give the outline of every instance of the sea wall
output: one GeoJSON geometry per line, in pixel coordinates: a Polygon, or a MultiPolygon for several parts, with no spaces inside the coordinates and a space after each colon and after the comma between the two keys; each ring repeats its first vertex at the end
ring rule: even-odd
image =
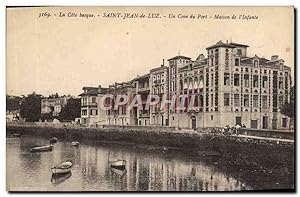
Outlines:
{"type": "Polygon", "coordinates": [[[290,139],[294,139],[294,131],[288,130],[278,130],[260,129],[242,128],[239,130],[239,134],[249,135],[253,136],[268,137],[275,138],[290,139]]]}

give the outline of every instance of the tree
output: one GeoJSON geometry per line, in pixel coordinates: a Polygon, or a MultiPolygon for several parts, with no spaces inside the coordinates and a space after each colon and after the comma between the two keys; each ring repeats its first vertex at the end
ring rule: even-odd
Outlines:
{"type": "Polygon", "coordinates": [[[295,110],[294,106],[294,102],[289,102],[291,103],[285,103],[285,104],[281,106],[280,111],[281,113],[287,116],[292,119],[294,118],[294,114],[295,110]]]}
{"type": "Polygon", "coordinates": [[[49,95],[48,99],[49,98],[59,98],[59,94],[57,93],[49,95]]]}
{"type": "Polygon", "coordinates": [[[40,119],[41,109],[41,95],[39,95],[34,92],[33,93],[28,95],[28,96],[23,98],[21,102],[20,110],[20,114],[22,118],[25,118],[26,122],[32,122],[37,121],[40,119]]]}
{"type": "Polygon", "coordinates": [[[295,107],[294,103],[295,99],[295,88],[293,85],[290,90],[290,100],[291,101],[287,102],[280,107],[280,111],[283,115],[287,116],[292,120],[289,123],[289,128],[291,128],[291,125],[294,121],[295,111],[295,107]]]}
{"type": "Polygon", "coordinates": [[[53,119],[53,117],[52,112],[47,113],[41,114],[41,120],[43,121],[48,120],[46,121],[51,120],[53,119]]]}
{"type": "Polygon", "coordinates": [[[12,96],[6,95],[6,110],[11,111],[19,110],[20,108],[20,103],[22,99],[21,97],[16,96],[12,96]]]}
{"type": "Polygon", "coordinates": [[[67,103],[62,109],[59,115],[59,119],[62,121],[67,121],[76,120],[74,119],[80,117],[81,111],[81,104],[80,99],[73,98],[69,98],[71,99],[68,99],[67,103]]]}
{"type": "Polygon", "coordinates": [[[292,86],[290,90],[290,101],[293,102],[294,102],[295,96],[295,86],[292,86]]]}

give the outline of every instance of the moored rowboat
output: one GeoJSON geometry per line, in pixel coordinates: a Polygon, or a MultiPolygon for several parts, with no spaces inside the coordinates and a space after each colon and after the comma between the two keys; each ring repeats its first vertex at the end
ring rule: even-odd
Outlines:
{"type": "Polygon", "coordinates": [[[73,147],[74,146],[78,146],[80,143],[76,141],[75,141],[71,143],[73,147]]]}
{"type": "Polygon", "coordinates": [[[62,174],[52,174],[51,181],[52,184],[57,185],[63,182],[71,176],[73,174],[70,172],[62,174]]]}
{"type": "Polygon", "coordinates": [[[52,151],[53,147],[52,145],[46,145],[44,146],[40,146],[34,147],[30,149],[30,152],[41,152],[48,151],[52,151]]]}
{"type": "Polygon", "coordinates": [[[17,133],[15,133],[14,132],[13,137],[20,137],[21,135],[17,133]]]}
{"type": "Polygon", "coordinates": [[[69,173],[71,170],[73,164],[71,163],[73,162],[68,161],[66,162],[64,162],[52,168],[51,169],[53,174],[60,174],[69,173]]]}
{"type": "Polygon", "coordinates": [[[113,168],[119,169],[120,170],[124,170],[126,166],[126,160],[118,159],[120,160],[110,162],[110,166],[113,168]]]}
{"type": "Polygon", "coordinates": [[[49,141],[51,142],[49,143],[56,143],[58,139],[56,137],[52,137],[49,141]]]}

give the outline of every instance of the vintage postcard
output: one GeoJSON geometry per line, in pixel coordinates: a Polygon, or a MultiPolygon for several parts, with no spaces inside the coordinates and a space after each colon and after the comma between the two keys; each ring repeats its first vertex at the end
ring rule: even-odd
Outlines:
{"type": "Polygon", "coordinates": [[[10,192],[96,191],[100,192],[179,191],[295,191],[295,145],[294,141],[295,63],[294,7],[108,7],[6,7],[6,68],[7,72],[6,103],[6,189],[10,192]]]}

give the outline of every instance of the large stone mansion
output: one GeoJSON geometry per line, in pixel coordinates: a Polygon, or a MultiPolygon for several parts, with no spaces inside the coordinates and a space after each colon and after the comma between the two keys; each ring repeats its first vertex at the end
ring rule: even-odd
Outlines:
{"type": "Polygon", "coordinates": [[[268,59],[256,55],[252,57],[247,56],[247,45],[230,42],[231,43],[219,41],[215,44],[206,48],[207,52],[207,56],[201,54],[194,60],[188,57],[179,55],[169,59],[167,65],[164,63],[160,66],[150,70],[150,72],[142,76],[137,77],[127,82],[113,84],[106,88],[100,87],[84,87],[81,95],[81,123],[90,125],[94,124],[101,125],[152,125],[171,126],[183,128],[220,127],[227,125],[245,124],[247,128],[272,129],[288,129],[290,119],[280,113],[280,107],[284,102],[288,102],[290,98],[291,78],[291,69],[284,64],[284,60],[275,55],[268,59]],[[144,105],[146,104],[146,99],[148,95],[167,95],[170,97],[174,95],[178,96],[183,95],[194,95],[196,99],[195,105],[198,109],[189,110],[187,109],[178,111],[174,110],[160,110],[159,107],[152,107],[148,110],[128,109],[125,105],[120,107],[116,110],[106,110],[100,109],[98,103],[100,98],[106,94],[125,94],[129,96],[140,94],[144,105]]]}

